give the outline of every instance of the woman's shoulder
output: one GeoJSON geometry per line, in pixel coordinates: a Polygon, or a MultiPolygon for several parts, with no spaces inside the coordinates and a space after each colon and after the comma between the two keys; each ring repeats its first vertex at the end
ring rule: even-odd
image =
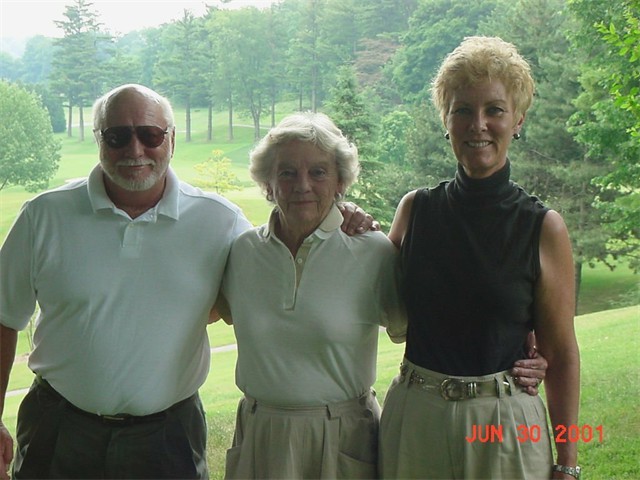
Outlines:
{"type": "Polygon", "coordinates": [[[372,256],[383,254],[391,254],[395,252],[396,248],[386,234],[381,231],[370,231],[372,230],[351,236],[349,236],[340,230],[340,234],[345,244],[352,248],[359,248],[358,255],[363,255],[361,254],[372,256]]]}
{"type": "Polygon", "coordinates": [[[248,229],[241,233],[233,240],[232,244],[232,248],[235,249],[242,248],[248,245],[250,245],[265,239],[268,235],[268,225],[267,224],[259,226],[248,229]]]}

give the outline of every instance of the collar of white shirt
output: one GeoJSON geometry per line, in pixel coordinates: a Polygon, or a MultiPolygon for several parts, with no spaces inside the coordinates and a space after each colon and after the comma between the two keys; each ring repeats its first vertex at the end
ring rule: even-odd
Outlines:
{"type": "MultiPolygon", "coordinates": [[[[177,176],[173,170],[169,166],[167,173],[165,190],[161,199],[153,209],[159,215],[163,215],[173,219],[178,220],[179,216],[179,181],[177,176]]],[[[115,211],[116,207],[108,196],[105,188],[102,167],[98,164],[91,172],[88,179],[87,186],[89,198],[94,212],[105,209],[115,211]]]]}
{"type": "MultiPolygon", "coordinates": [[[[334,202],[329,212],[319,226],[310,236],[315,236],[323,240],[329,238],[335,231],[339,229],[343,221],[342,214],[334,202]]],[[[278,210],[276,206],[272,211],[268,222],[261,231],[261,235],[264,241],[268,241],[275,230],[275,223],[277,220],[278,210]]]]}

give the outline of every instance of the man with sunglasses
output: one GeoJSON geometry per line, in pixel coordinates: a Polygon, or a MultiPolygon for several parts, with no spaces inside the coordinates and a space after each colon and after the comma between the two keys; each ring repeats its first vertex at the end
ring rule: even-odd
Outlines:
{"type": "MultiPolygon", "coordinates": [[[[209,371],[210,352],[206,330],[209,312],[215,301],[232,239],[251,226],[238,207],[218,195],[203,192],[179,180],[169,165],[175,147],[175,128],[171,104],[155,92],[139,85],[125,85],[112,90],[94,103],[94,129],[100,152],[100,162],[85,180],[72,181],[25,203],[0,251],[0,394],[3,403],[19,331],[26,327],[37,303],[41,307],[28,364],[37,376],[18,413],[16,454],[13,474],[17,478],[207,478],[205,415],[197,392],[209,371]]],[[[13,441],[0,421],[0,478],[4,478],[13,454],[13,441]]],[[[363,220],[361,212],[351,218],[350,231],[363,220]]],[[[371,223],[368,215],[363,226],[371,223]]]]}

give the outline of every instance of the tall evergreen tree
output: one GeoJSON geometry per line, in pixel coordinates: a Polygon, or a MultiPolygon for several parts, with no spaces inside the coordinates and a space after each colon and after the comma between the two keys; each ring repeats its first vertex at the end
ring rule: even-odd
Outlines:
{"type": "Polygon", "coordinates": [[[78,107],[80,140],[84,140],[84,128],[83,107],[91,103],[105,88],[105,67],[109,54],[109,47],[112,41],[111,37],[101,32],[97,14],[93,9],[93,4],[85,0],[74,0],[73,4],[66,6],[64,14],[65,20],[55,21],[56,25],[63,30],[64,36],[54,41],[57,51],[52,64],[51,81],[51,89],[65,96],[67,104],[68,112],[67,135],[72,137],[73,115],[73,107],[78,107]]]}

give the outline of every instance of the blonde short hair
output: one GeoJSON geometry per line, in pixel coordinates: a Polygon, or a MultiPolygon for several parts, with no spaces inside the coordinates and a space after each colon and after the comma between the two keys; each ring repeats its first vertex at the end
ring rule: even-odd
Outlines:
{"type": "Polygon", "coordinates": [[[518,52],[515,46],[497,37],[474,36],[465,38],[462,43],[447,56],[441,65],[431,85],[432,100],[445,124],[453,91],[465,85],[473,84],[486,80],[499,79],[504,85],[507,92],[512,98],[515,104],[515,112],[518,116],[526,113],[532,103],[534,91],[534,81],[532,77],[530,65],[518,52]]]}
{"type": "Polygon", "coordinates": [[[357,148],[346,138],[332,120],[326,114],[311,112],[303,112],[287,116],[264,136],[250,154],[250,173],[253,180],[266,192],[269,184],[273,178],[275,160],[278,147],[295,140],[312,143],[321,150],[332,155],[336,162],[339,180],[345,190],[356,181],[359,171],[359,165],[357,148]]]}

